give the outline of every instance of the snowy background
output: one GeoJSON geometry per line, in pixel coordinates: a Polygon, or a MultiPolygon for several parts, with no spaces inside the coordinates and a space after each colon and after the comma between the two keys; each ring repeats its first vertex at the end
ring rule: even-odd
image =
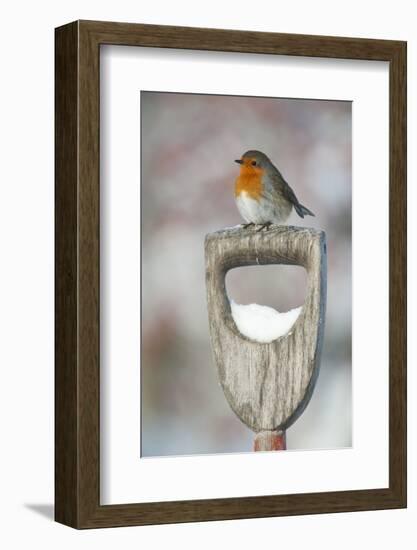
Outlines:
{"type": "MultiPolygon", "coordinates": [[[[233,186],[239,167],[232,161],[249,149],[260,149],[269,156],[295,191],[300,201],[317,215],[303,220],[293,213],[288,223],[316,227],[326,230],[328,245],[328,298],[325,338],[320,376],[310,404],[301,417],[287,432],[287,449],[337,448],[351,446],[351,104],[347,102],[254,98],[141,92],[142,134],[142,341],[141,358],[142,400],[142,456],[252,451],[253,434],[231,411],[218,383],[210,348],[205,291],[204,238],[206,233],[242,222],[234,202],[233,186]]],[[[254,302],[285,311],[303,304],[306,288],[306,274],[302,268],[291,266],[258,266],[231,270],[226,280],[229,295],[238,303],[247,304],[254,302]]]]}

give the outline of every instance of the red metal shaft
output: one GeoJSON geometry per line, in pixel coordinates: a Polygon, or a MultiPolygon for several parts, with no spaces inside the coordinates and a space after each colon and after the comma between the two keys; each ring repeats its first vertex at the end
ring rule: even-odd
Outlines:
{"type": "Polygon", "coordinates": [[[286,450],[286,435],[284,431],[262,431],[256,434],[254,442],[254,451],[275,451],[286,450]]]}

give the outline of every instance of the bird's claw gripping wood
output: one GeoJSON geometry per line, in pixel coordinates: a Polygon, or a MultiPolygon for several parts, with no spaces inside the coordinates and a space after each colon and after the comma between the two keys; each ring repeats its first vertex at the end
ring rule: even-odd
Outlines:
{"type": "Polygon", "coordinates": [[[259,226],[257,229],[257,231],[261,231],[265,229],[269,230],[268,229],[273,225],[273,222],[267,222],[263,224],[256,224],[252,222],[249,223],[244,224],[240,224],[242,228],[247,229],[254,226],[259,226]]]}
{"type": "Polygon", "coordinates": [[[273,222],[266,222],[266,223],[259,225],[261,226],[257,229],[257,233],[258,232],[262,231],[266,229],[267,230],[271,227],[272,223],[273,222]]]}
{"type": "Polygon", "coordinates": [[[310,400],[318,374],[324,329],[326,293],[326,245],[324,232],[313,229],[289,226],[273,226],[268,232],[253,229],[233,228],[207,234],[205,244],[207,298],[211,343],[221,385],[229,404],[238,417],[256,433],[267,432],[268,437],[259,437],[257,441],[270,441],[272,448],[278,447],[270,432],[284,432],[301,414],[310,400]],[[239,332],[233,319],[225,285],[226,272],[236,267],[269,264],[299,265],[306,269],[308,277],[307,295],[301,313],[289,333],[269,343],[261,343],[248,339],[239,332]]]}

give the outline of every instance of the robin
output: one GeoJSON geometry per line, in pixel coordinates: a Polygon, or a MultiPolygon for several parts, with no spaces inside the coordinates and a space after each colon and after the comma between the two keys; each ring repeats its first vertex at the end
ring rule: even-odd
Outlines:
{"type": "Polygon", "coordinates": [[[245,228],[260,223],[259,230],[268,229],[270,225],[284,223],[289,217],[293,208],[302,219],[306,215],[315,216],[312,212],[304,206],[300,204],[296,196],[279,171],[265,154],[256,150],[250,150],[243,154],[241,159],[234,161],[241,165],[239,175],[235,183],[235,198],[239,212],[246,221],[245,228]]]}

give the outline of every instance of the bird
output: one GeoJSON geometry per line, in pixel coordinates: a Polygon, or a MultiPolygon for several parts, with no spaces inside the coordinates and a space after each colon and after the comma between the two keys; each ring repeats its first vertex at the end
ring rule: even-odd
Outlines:
{"type": "Polygon", "coordinates": [[[282,224],[286,222],[293,208],[302,219],[305,215],[314,216],[314,213],[300,203],[292,189],[279,171],[266,154],[257,150],[249,150],[242,155],[240,159],[234,161],[240,165],[240,172],[235,182],[235,198],[238,210],[246,222],[243,226],[248,227],[255,225],[260,225],[258,231],[269,228],[273,224],[282,224]]]}

